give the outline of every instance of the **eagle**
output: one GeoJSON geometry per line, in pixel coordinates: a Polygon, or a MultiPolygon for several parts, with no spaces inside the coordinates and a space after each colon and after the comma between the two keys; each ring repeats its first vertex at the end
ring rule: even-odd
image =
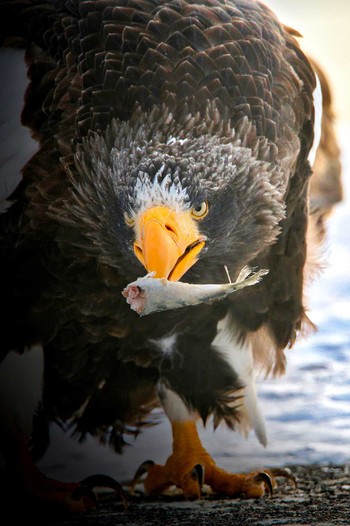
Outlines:
{"type": "Polygon", "coordinates": [[[144,491],[157,496],[175,484],[187,498],[199,498],[203,482],[218,494],[259,498],[272,489],[277,475],[292,477],[286,470],[231,474],[218,467],[200,441],[195,423],[212,421],[215,428],[222,422],[233,430],[254,431],[264,445],[266,434],[255,388],[256,371],[277,376],[285,371],[285,350],[313,325],[306,314],[304,287],[316,266],[310,238],[322,238],[324,210],[318,199],[314,207],[309,184],[322,123],[317,111],[320,100],[320,85],[313,66],[300,47],[296,31],[280,23],[274,12],[257,0],[18,0],[1,2],[2,44],[25,47],[29,81],[21,119],[39,145],[37,151],[23,168],[21,182],[10,197],[8,209],[0,216],[2,331],[0,372],[14,362],[22,364],[21,389],[25,393],[17,404],[11,394],[19,386],[7,376],[10,394],[2,396],[0,406],[1,430],[0,443],[7,466],[20,489],[35,499],[61,505],[70,512],[88,509],[92,499],[78,484],[65,484],[46,478],[37,470],[30,441],[46,444],[45,421],[71,422],[81,436],[94,435],[120,453],[128,435],[146,424],[153,408],[161,407],[172,425],[173,451],[163,466],[146,461],[135,474],[134,484],[145,474],[144,491]],[[189,284],[221,284],[236,279],[245,266],[269,270],[260,282],[221,299],[140,316],[128,306],[122,293],[127,285],[145,274],[171,282],[183,281],[189,284]],[[27,374],[26,363],[39,347],[44,355],[43,369],[27,374]],[[30,415],[20,421],[25,399],[30,415]],[[309,236],[312,229],[320,236],[309,236]]]}

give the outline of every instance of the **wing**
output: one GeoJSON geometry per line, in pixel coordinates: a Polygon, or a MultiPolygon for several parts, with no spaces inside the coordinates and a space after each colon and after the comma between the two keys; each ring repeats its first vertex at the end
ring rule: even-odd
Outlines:
{"type": "MultiPolygon", "coordinates": [[[[307,192],[304,184],[308,179],[311,170],[300,152],[296,169],[298,177],[296,188],[293,184],[287,194],[287,203],[290,208],[279,240],[268,255],[258,258],[253,264],[269,267],[272,272],[259,289],[250,290],[238,300],[233,310],[241,326],[242,333],[248,334],[257,366],[266,372],[283,373],[285,366],[285,358],[283,350],[286,345],[292,346],[298,334],[316,329],[305,314],[305,299],[303,291],[310,280],[319,270],[319,262],[325,235],[325,220],[335,204],[342,200],[342,192],[340,151],[334,125],[331,87],[325,73],[315,61],[308,59],[318,78],[319,83],[313,93],[316,112],[319,111],[320,140],[316,146],[312,145],[313,134],[308,123],[301,131],[301,144],[305,146],[307,152],[311,146],[316,151],[314,160],[308,159],[312,164],[312,178],[307,192]],[[317,109],[317,90],[321,90],[319,96],[323,104],[317,109]]],[[[291,35],[296,34],[292,29],[286,28],[291,35]]],[[[310,91],[308,97],[310,102],[310,91]]]]}
{"type": "MultiPolygon", "coordinates": [[[[134,364],[121,364],[115,356],[132,327],[132,320],[120,293],[126,282],[117,271],[104,264],[96,265],[95,253],[84,253],[84,239],[65,226],[63,230],[48,214],[49,207],[65,199],[69,193],[67,168],[75,141],[81,137],[79,129],[98,128],[95,120],[87,125],[77,123],[77,114],[96,110],[96,115],[100,115],[100,106],[96,106],[92,88],[98,80],[92,80],[85,56],[98,51],[91,37],[92,26],[99,28],[99,11],[82,10],[81,33],[79,29],[79,2],[34,2],[2,2],[0,6],[4,45],[25,47],[30,83],[26,93],[22,122],[29,127],[33,136],[39,143],[39,150],[23,169],[23,180],[9,198],[13,206],[0,218],[1,285],[3,310],[2,326],[4,327],[0,359],[10,350],[23,352],[37,341],[41,341],[48,357],[45,372],[44,408],[46,417],[75,418],[80,421],[80,431],[84,434],[87,429],[99,429],[103,437],[109,423],[115,423],[115,431],[109,439],[117,450],[121,444],[121,430],[125,430],[125,422],[141,421],[143,411],[139,406],[148,407],[154,401],[157,373],[153,367],[147,370],[134,364]],[[100,355],[95,349],[102,343],[104,350],[100,355]],[[85,49],[85,36],[90,43],[85,49]]],[[[143,365],[152,363],[151,353],[141,353],[143,365]]],[[[139,352],[143,345],[140,337],[134,345],[139,352]]]]}
{"type": "MultiPolygon", "coordinates": [[[[309,246],[307,241],[309,220],[309,197],[308,190],[310,178],[312,172],[308,157],[314,141],[314,95],[316,88],[314,72],[295,38],[296,32],[290,28],[285,28],[283,58],[279,55],[278,73],[270,66],[274,80],[269,87],[270,92],[262,98],[272,97],[277,114],[273,120],[276,131],[275,137],[264,130],[267,137],[277,145],[276,161],[280,160],[288,174],[285,189],[285,198],[286,212],[284,220],[280,224],[280,233],[275,243],[252,260],[250,266],[269,269],[269,273],[260,285],[232,296],[231,319],[234,329],[240,331],[242,338],[246,338],[250,343],[257,368],[275,374],[283,374],[285,367],[284,348],[293,345],[298,334],[309,330],[314,327],[305,313],[306,309],[304,302],[304,286],[307,278],[305,272],[307,258],[313,259],[313,248],[309,246]]],[[[269,37],[269,42],[274,39],[274,27],[269,37]]],[[[274,16],[267,10],[264,16],[274,16]]],[[[255,80],[255,71],[251,78],[255,80]]]]}

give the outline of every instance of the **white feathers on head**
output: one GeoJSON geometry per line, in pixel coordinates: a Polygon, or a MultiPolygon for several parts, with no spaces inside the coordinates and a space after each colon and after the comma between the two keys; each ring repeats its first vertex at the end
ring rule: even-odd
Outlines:
{"type": "Polygon", "coordinates": [[[184,210],[190,208],[190,201],[187,189],[183,187],[179,178],[174,178],[172,175],[168,174],[163,177],[164,170],[167,168],[165,162],[152,179],[143,171],[139,172],[134,189],[135,200],[134,203],[135,210],[139,213],[152,206],[164,205],[175,210],[181,209],[184,210]]]}

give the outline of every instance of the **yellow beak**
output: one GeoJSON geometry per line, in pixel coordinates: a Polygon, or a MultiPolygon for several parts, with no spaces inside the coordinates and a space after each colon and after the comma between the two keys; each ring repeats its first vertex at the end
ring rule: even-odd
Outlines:
{"type": "Polygon", "coordinates": [[[145,211],[140,217],[136,225],[136,240],[134,244],[135,255],[149,272],[155,272],[155,278],[166,278],[172,281],[177,281],[198,259],[198,255],[205,244],[205,237],[199,234],[197,223],[193,218],[190,210],[182,211],[175,211],[163,206],[155,206],[145,211]]]}

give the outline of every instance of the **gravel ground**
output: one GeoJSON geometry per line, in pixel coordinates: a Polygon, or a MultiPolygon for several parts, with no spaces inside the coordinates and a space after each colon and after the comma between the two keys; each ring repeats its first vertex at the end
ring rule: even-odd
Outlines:
{"type": "MultiPolygon", "coordinates": [[[[129,507],[126,511],[121,502],[116,501],[115,496],[109,493],[101,493],[98,497],[98,506],[95,511],[72,517],[57,517],[43,523],[48,526],[194,526],[271,526],[275,525],[294,526],[315,525],[319,526],[342,525],[350,526],[350,464],[340,466],[290,466],[298,482],[298,488],[294,489],[288,482],[281,482],[275,492],[273,498],[265,497],[259,500],[227,499],[220,499],[212,497],[204,497],[201,501],[189,502],[176,498],[150,499],[140,495],[129,498],[129,507]]],[[[4,526],[16,523],[12,519],[2,523],[4,526]]],[[[43,524],[42,521],[35,520],[34,525],[43,524]]]]}

